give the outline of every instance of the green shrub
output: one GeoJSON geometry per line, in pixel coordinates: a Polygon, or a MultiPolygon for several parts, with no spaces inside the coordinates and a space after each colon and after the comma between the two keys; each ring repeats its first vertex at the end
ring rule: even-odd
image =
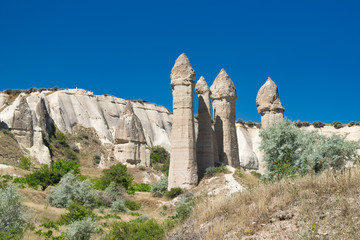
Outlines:
{"type": "Polygon", "coordinates": [[[125,202],[125,206],[130,210],[132,211],[139,210],[141,207],[141,203],[138,203],[130,200],[126,200],[125,202]]]}
{"type": "Polygon", "coordinates": [[[249,120],[249,122],[248,120],[245,124],[249,127],[253,127],[256,126],[256,123],[253,122],[249,120]]]}
{"type": "Polygon", "coordinates": [[[251,171],[250,174],[260,179],[262,178],[262,176],[259,172],[253,171],[251,171]]]}
{"type": "Polygon", "coordinates": [[[131,184],[133,180],[133,177],[127,173],[127,167],[121,163],[112,166],[108,169],[103,170],[103,177],[102,175],[101,180],[102,190],[103,190],[110,185],[111,182],[115,182],[116,186],[120,186],[126,189],[128,189],[131,184]]]}
{"type": "Polygon", "coordinates": [[[90,209],[84,206],[77,202],[71,202],[67,208],[66,208],[68,212],[64,214],[63,213],[60,217],[59,223],[62,224],[69,224],[72,222],[82,220],[88,218],[95,218],[96,216],[90,209]]]}
{"type": "Polygon", "coordinates": [[[348,125],[348,127],[351,127],[355,126],[355,122],[353,121],[351,121],[348,125]]]}
{"type": "Polygon", "coordinates": [[[316,128],[321,128],[325,126],[325,124],[319,121],[315,121],[311,124],[316,128]]]}
{"type": "Polygon", "coordinates": [[[117,212],[126,212],[126,208],[125,203],[124,201],[118,198],[119,199],[117,199],[112,203],[111,207],[112,211],[117,212]]]}
{"type": "Polygon", "coordinates": [[[166,175],[168,175],[169,168],[170,164],[170,155],[168,151],[164,148],[160,146],[155,146],[150,148],[150,153],[151,163],[155,170],[156,170],[160,171],[166,175]]]}
{"type": "Polygon", "coordinates": [[[76,179],[77,177],[71,173],[66,173],[68,174],[64,175],[59,184],[56,188],[51,190],[47,198],[50,204],[50,205],[61,208],[69,206],[72,201],[76,201],[83,204],[88,207],[95,207],[95,198],[93,189],[92,189],[90,180],[80,181],[76,179]]]}
{"type": "Polygon", "coordinates": [[[10,184],[4,188],[0,188],[0,239],[20,239],[22,232],[24,228],[24,224],[26,220],[26,217],[20,202],[21,198],[17,191],[17,186],[10,184]]]}
{"type": "Polygon", "coordinates": [[[76,161],[69,159],[58,159],[51,165],[51,169],[54,171],[56,171],[60,172],[62,176],[66,174],[71,171],[73,171],[73,174],[79,174],[80,172],[79,163],[76,162],[76,161]]]}
{"type": "Polygon", "coordinates": [[[45,190],[48,186],[57,184],[65,174],[71,171],[72,171],[76,174],[80,173],[79,164],[71,160],[64,159],[60,159],[51,164],[50,169],[48,165],[42,165],[41,168],[26,176],[26,181],[28,185],[35,188],[39,185],[42,187],[42,190],[45,190]]]}
{"type": "Polygon", "coordinates": [[[157,193],[161,194],[161,196],[165,194],[167,192],[168,184],[168,177],[165,176],[163,177],[156,183],[152,185],[151,186],[151,192],[153,193],[157,193]]]}
{"type": "Polygon", "coordinates": [[[335,129],[339,129],[343,127],[343,124],[342,123],[338,121],[334,121],[333,124],[333,125],[335,129]]]}
{"type": "Polygon", "coordinates": [[[65,234],[66,238],[66,239],[73,240],[86,240],[90,239],[91,235],[91,233],[95,233],[97,227],[95,221],[94,222],[91,218],[87,218],[83,220],[76,221],[70,224],[65,234]]]}
{"type": "Polygon", "coordinates": [[[238,123],[244,125],[245,123],[245,121],[240,118],[237,120],[236,119],[236,123],[238,123]]]}
{"type": "Polygon", "coordinates": [[[32,163],[29,157],[22,157],[20,160],[19,168],[25,169],[26,170],[30,170],[30,168],[32,165],[32,163]]]}
{"type": "Polygon", "coordinates": [[[110,231],[106,238],[108,240],[144,240],[142,239],[151,240],[157,240],[162,239],[166,236],[162,227],[162,226],[153,220],[144,220],[138,219],[128,222],[122,222],[124,221],[114,222],[111,226],[110,231]]]}
{"type": "Polygon", "coordinates": [[[62,174],[61,173],[57,171],[53,171],[48,165],[42,165],[41,168],[26,176],[26,181],[29,186],[35,188],[40,185],[42,188],[42,190],[45,190],[48,186],[57,184],[60,180],[62,176],[62,174]]]}
{"type": "Polygon", "coordinates": [[[109,186],[104,190],[105,193],[113,199],[116,199],[119,195],[119,190],[114,182],[111,182],[109,186]]]}
{"type": "Polygon", "coordinates": [[[210,167],[205,170],[205,176],[207,177],[211,177],[217,174],[224,173],[228,173],[227,167],[222,164],[220,166],[216,167],[210,167]]]}
{"type": "Polygon", "coordinates": [[[95,155],[93,158],[93,164],[96,165],[100,163],[101,159],[102,158],[98,155],[95,155]]]}
{"type": "Polygon", "coordinates": [[[127,193],[130,194],[134,194],[136,192],[150,192],[151,190],[151,186],[148,184],[143,183],[139,184],[138,183],[134,183],[128,188],[127,193]]]}
{"type": "Polygon", "coordinates": [[[330,137],[321,135],[315,131],[310,132],[300,130],[288,121],[283,122],[261,130],[259,135],[262,139],[260,149],[264,151],[264,160],[267,164],[267,177],[281,178],[285,175],[291,175],[298,174],[302,175],[306,174],[310,171],[315,173],[320,172],[326,169],[331,169],[338,170],[343,168],[347,160],[354,160],[359,143],[345,141],[342,137],[334,135],[330,137]]]}
{"type": "Polygon", "coordinates": [[[175,188],[171,188],[170,191],[166,192],[165,195],[167,198],[171,198],[171,199],[176,197],[180,195],[183,191],[181,188],[177,187],[175,188]]]}

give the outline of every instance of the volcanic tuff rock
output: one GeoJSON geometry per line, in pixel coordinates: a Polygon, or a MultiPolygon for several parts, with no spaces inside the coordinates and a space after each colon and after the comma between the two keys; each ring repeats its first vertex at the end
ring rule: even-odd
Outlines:
{"type": "Polygon", "coordinates": [[[256,104],[259,112],[262,116],[261,118],[262,126],[265,127],[269,126],[284,119],[284,115],[283,114],[285,109],[283,107],[281,102],[280,102],[277,85],[276,85],[269,76],[266,82],[260,89],[256,98],[256,104]]]}
{"type": "Polygon", "coordinates": [[[198,172],[200,179],[204,174],[208,167],[213,167],[214,163],[218,161],[218,157],[216,139],[214,131],[212,125],[211,110],[210,103],[210,89],[207,84],[204,78],[200,77],[195,87],[199,99],[198,106],[198,132],[196,144],[196,156],[198,167],[198,172]]]}
{"type": "Polygon", "coordinates": [[[195,73],[191,66],[190,62],[185,54],[181,54],[176,61],[170,75],[171,79],[171,84],[173,96],[173,120],[171,138],[171,148],[170,163],[168,185],[168,189],[179,187],[188,189],[196,186],[198,182],[196,154],[194,116],[194,85],[195,73]]]}
{"type": "Polygon", "coordinates": [[[210,89],[211,91],[211,98],[213,101],[213,115],[215,122],[215,131],[216,139],[218,147],[219,159],[220,161],[233,167],[237,167],[240,165],[239,158],[238,144],[237,139],[235,125],[235,110],[236,90],[234,85],[232,81],[224,69],[221,69],[220,73],[219,73],[210,89]]]}
{"type": "MultiPolygon", "coordinates": [[[[72,133],[75,126],[79,125],[89,128],[95,129],[102,143],[106,143],[113,144],[115,131],[119,119],[126,105],[126,100],[107,95],[96,96],[91,92],[80,89],[70,89],[66,90],[35,92],[28,94],[23,93],[16,97],[4,93],[0,93],[0,121],[3,128],[8,128],[13,131],[18,141],[25,150],[41,163],[50,163],[50,154],[48,149],[42,142],[44,136],[49,133],[54,125],[61,131],[67,133],[72,133]]],[[[171,132],[172,118],[171,114],[165,107],[146,102],[134,101],[132,103],[134,112],[139,119],[143,128],[146,141],[148,146],[160,145],[170,150],[170,142],[169,137],[171,132]]]]}
{"type": "Polygon", "coordinates": [[[150,151],[147,146],[145,137],[141,123],[139,119],[134,112],[130,100],[126,105],[125,109],[119,119],[115,132],[115,148],[114,153],[116,160],[123,163],[138,164],[145,166],[150,166],[150,151]]]}

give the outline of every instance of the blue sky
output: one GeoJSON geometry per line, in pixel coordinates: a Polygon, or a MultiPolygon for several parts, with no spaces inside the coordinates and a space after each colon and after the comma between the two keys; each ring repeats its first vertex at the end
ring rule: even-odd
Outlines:
{"type": "Polygon", "coordinates": [[[172,110],[172,99],[169,75],[175,60],[183,51],[187,54],[198,78],[203,75],[210,86],[221,68],[225,68],[237,88],[236,116],[245,120],[260,121],[255,102],[257,92],[269,75],[279,87],[280,98],[285,108],[285,115],[292,120],[332,122],[336,120],[346,123],[350,121],[360,121],[360,13],[360,1],[262,1],[258,0],[248,1],[94,1],[59,0],[33,1],[1,0],[0,5],[0,91],[8,88],[53,87],[73,88],[77,87],[92,91],[96,94],[108,94],[127,99],[141,99],[159,104],[172,110]]]}

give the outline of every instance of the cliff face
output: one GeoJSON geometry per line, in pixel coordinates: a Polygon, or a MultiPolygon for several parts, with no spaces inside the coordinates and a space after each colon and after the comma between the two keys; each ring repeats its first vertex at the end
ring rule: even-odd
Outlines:
{"type": "MultiPolygon", "coordinates": [[[[94,128],[102,143],[108,143],[113,144],[115,131],[118,121],[125,108],[127,101],[116,97],[103,95],[97,96],[91,92],[80,89],[70,89],[53,92],[47,91],[25,94],[23,93],[16,97],[8,95],[4,93],[0,93],[0,118],[1,128],[9,128],[14,134],[19,143],[23,148],[25,152],[34,157],[41,163],[48,163],[51,161],[49,152],[42,139],[53,130],[51,129],[55,126],[61,131],[67,133],[72,133],[75,125],[81,125],[87,128],[94,128]]],[[[171,132],[172,116],[165,107],[150,103],[134,101],[132,103],[134,112],[141,122],[146,140],[148,146],[160,145],[169,150],[170,146],[170,142],[169,137],[171,132]]]]}

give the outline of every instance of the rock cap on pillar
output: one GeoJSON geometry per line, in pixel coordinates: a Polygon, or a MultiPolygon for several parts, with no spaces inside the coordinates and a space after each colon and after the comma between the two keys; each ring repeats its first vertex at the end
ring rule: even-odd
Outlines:
{"type": "Polygon", "coordinates": [[[185,53],[182,53],[177,59],[171,71],[170,77],[171,79],[171,86],[173,89],[175,85],[190,85],[194,84],[194,80],[196,76],[195,72],[192,67],[188,58],[185,53]]]}
{"type": "Polygon", "coordinates": [[[211,99],[231,98],[235,100],[237,99],[235,86],[233,82],[224,69],[221,69],[220,73],[218,75],[214,81],[213,85],[210,87],[211,93],[211,99]]]}
{"type": "Polygon", "coordinates": [[[267,80],[265,83],[259,90],[256,99],[256,103],[259,114],[264,114],[264,112],[271,111],[284,112],[284,108],[279,98],[278,89],[277,85],[274,82],[269,76],[267,80]]]}
{"type": "Polygon", "coordinates": [[[197,94],[203,94],[207,92],[210,92],[210,89],[208,85],[203,76],[201,76],[199,80],[197,82],[195,88],[195,90],[197,94]]]}

